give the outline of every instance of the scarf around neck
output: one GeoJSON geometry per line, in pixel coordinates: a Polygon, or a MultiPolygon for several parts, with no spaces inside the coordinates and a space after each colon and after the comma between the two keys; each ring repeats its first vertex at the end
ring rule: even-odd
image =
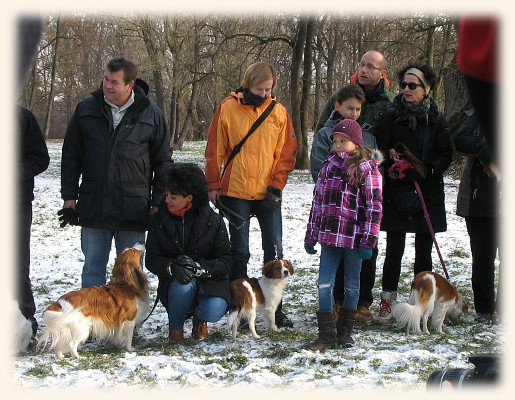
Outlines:
{"type": "Polygon", "coordinates": [[[431,121],[435,121],[439,112],[438,107],[430,95],[428,95],[418,104],[413,104],[406,101],[402,93],[395,97],[392,106],[395,110],[395,122],[407,121],[409,126],[412,130],[416,130],[418,122],[426,125],[431,121]]]}
{"type": "Polygon", "coordinates": [[[261,106],[265,101],[268,97],[262,97],[255,94],[251,92],[249,88],[245,88],[241,87],[237,89],[236,88],[235,93],[243,93],[243,101],[241,101],[245,104],[254,106],[254,108],[261,106]]]}

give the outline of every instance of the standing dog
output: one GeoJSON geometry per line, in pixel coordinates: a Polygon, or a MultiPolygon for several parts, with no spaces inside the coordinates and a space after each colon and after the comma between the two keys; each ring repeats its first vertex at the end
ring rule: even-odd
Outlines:
{"type": "Polygon", "coordinates": [[[79,359],[77,348],[91,336],[96,339],[108,339],[116,346],[131,351],[133,334],[136,325],[144,319],[149,309],[148,281],[146,276],[140,269],[140,263],[144,250],[143,243],[137,243],[131,248],[125,248],[116,258],[110,282],[100,287],[90,287],[68,293],[63,296],[46,309],[43,314],[43,319],[46,325],[46,329],[42,337],[44,345],[51,339],[51,347],[59,358],[63,357],[63,353],[71,353],[72,357],[79,359]]]}
{"type": "Polygon", "coordinates": [[[283,290],[294,271],[292,264],[286,260],[275,260],[266,263],[262,269],[262,276],[258,278],[238,279],[232,282],[230,287],[232,296],[232,301],[228,318],[227,327],[228,332],[232,333],[232,337],[236,338],[238,326],[242,318],[248,321],[250,331],[255,339],[261,337],[256,333],[255,326],[256,313],[259,312],[270,329],[274,330],[278,329],[275,323],[275,312],[282,298],[283,290]]]}
{"type": "Polygon", "coordinates": [[[428,271],[424,271],[417,274],[412,283],[410,297],[408,303],[398,303],[393,306],[392,311],[393,316],[401,327],[407,326],[407,335],[411,331],[415,334],[421,334],[420,324],[421,318],[423,325],[423,333],[428,334],[427,322],[430,315],[431,315],[432,324],[438,333],[442,333],[443,324],[446,314],[449,314],[453,322],[456,323],[460,315],[468,312],[468,306],[456,289],[448,280],[433,272],[428,271]]]}

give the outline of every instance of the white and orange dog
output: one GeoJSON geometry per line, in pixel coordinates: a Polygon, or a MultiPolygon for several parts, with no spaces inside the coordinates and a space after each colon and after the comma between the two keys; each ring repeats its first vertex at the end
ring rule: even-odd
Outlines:
{"type": "Polygon", "coordinates": [[[232,282],[230,287],[232,296],[232,302],[227,324],[227,331],[231,334],[233,338],[236,338],[238,327],[241,319],[248,321],[250,331],[255,339],[260,337],[256,332],[255,327],[256,313],[260,313],[268,327],[273,330],[278,330],[275,321],[275,312],[281,300],[284,289],[290,277],[293,275],[294,271],[292,264],[286,260],[275,260],[266,263],[262,269],[262,276],[258,278],[238,279],[232,282]]]}
{"type": "Polygon", "coordinates": [[[45,346],[51,339],[51,346],[58,358],[63,357],[63,353],[70,353],[73,358],[80,358],[78,352],[78,346],[84,343],[90,336],[95,339],[109,339],[115,346],[131,351],[134,329],[146,316],[149,310],[148,280],[145,274],[141,271],[140,262],[145,248],[143,243],[138,243],[130,248],[126,248],[117,256],[109,283],[100,287],[90,287],[68,293],[64,295],[45,310],[43,316],[46,328],[41,341],[45,346]]]}
{"type": "Polygon", "coordinates": [[[423,271],[416,275],[412,283],[410,297],[407,303],[397,303],[392,308],[392,313],[393,317],[401,327],[407,326],[407,335],[411,332],[418,334],[422,333],[429,334],[427,322],[430,315],[433,326],[438,333],[443,333],[443,324],[446,314],[450,316],[453,323],[456,323],[460,315],[468,312],[468,306],[456,289],[447,279],[433,272],[423,271]],[[423,328],[421,332],[420,325],[421,319],[423,328]]]}

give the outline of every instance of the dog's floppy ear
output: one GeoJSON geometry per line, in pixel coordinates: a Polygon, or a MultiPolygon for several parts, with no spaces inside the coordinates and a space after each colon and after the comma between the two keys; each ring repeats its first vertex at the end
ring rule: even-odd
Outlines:
{"type": "Polygon", "coordinates": [[[140,282],[137,275],[140,261],[140,253],[136,250],[131,248],[127,248],[119,254],[115,261],[115,265],[112,272],[112,278],[109,284],[122,285],[128,285],[134,287],[140,287],[140,282]]]}
{"type": "Polygon", "coordinates": [[[273,278],[274,276],[274,265],[275,261],[269,261],[263,266],[262,270],[262,274],[267,278],[273,278]]]}

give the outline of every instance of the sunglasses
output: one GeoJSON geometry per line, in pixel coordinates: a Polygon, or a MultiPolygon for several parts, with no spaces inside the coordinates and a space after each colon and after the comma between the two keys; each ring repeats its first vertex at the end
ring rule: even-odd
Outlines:
{"type": "Polygon", "coordinates": [[[408,82],[402,81],[400,85],[401,89],[405,89],[406,87],[406,86],[411,90],[415,90],[418,86],[422,86],[423,88],[423,85],[418,83],[412,82],[406,83],[408,82]]]}

